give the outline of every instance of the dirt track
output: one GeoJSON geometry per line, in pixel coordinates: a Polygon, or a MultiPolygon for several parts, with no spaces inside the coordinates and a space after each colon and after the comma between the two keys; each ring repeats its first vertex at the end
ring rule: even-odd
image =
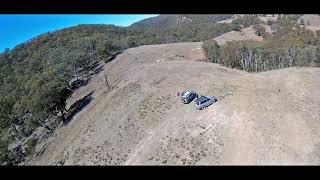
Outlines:
{"type": "Polygon", "coordinates": [[[168,164],[319,164],[320,160],[320,98],[320,70],[316,68],[290,68],[259,73],[251,74],[242,71],[229,69],[215,64],[196,61],[204,58],[201,47],[201,43],[179,43],[175,44],[143,46],[126,50],[113,61],[105,65],[105,69],[91,80],[88,85],[77,90],[69,101],[69,105],[93,91],[93,99],[90,104],[74,117],[70,123],[57,131],[55,136],[48,140],[46,151],[29,164],[55,164],[62,159],[65,165],[75,164],[96,165],[112,165],[117,164],[126,165],[145,164],[149,165],[168,164]],[[216,103],[201,111],[195,109],[193,103],[185,105],[180,103],[180,99],[176,95],[177,90],[192,89],[199,93],[218,96],[224,94],[228,90],[233,90],[233,95],[222,99],[216,103]],[[109,93],[104,83],[104,73],[108,73],[111,84],[115,86],[109,93]]]}

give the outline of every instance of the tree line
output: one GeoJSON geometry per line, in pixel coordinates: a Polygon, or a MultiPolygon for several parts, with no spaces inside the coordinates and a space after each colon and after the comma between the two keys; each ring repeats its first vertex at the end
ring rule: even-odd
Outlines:
{"type": "Polygon", "coordinates": [[[311,31],[300,25],[295,22],[292,22],[290,18],[283,17],[273,23],[271,27],[274,33],[270,34],[263,31],[261,36],[264,36],[264,41],[260,42],[250,41],[235,41],[227,42],[225,45],[219,46],[215,40],[208,40],[204,42],[203,47],[206,57],[209,62],[218,63],[229,67],[236,68],[250,72],[257,72],[283,68],[297,66],[305,66],[320,67],[320,38],[311,31]]]}

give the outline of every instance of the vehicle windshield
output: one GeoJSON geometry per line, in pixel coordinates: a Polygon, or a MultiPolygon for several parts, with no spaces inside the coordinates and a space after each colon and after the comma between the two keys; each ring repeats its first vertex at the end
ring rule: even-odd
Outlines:
{"type": "Polygon", "coordinates": [[[186,97],[191,93],[189,92],[184,92],[182,95],[182,97],[186,97]]]}
{"type": "Polygon", "coordinates": [[[206,102],[206,100],[204,100],[199,103],[202,104],[206,102]]]}

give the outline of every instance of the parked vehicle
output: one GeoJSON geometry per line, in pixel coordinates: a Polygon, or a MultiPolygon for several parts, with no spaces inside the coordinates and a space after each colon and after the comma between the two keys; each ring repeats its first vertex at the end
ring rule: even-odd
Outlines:
{"type": "Polygon", "coordinates": [[[213,96],[202,96],[200,97],[195,100],[195,104],[196,108],[200,110],[204,109],[208,106],[212,104],[217,101],[217,98],[213,96]]]}
{"type": "Polygon", "coordinates": [[[188,104],[189,103],[194,99],[197,97],[197,93],[194,91],[185,91],[181,93],[181,100],[184,104],[188,104]]]}

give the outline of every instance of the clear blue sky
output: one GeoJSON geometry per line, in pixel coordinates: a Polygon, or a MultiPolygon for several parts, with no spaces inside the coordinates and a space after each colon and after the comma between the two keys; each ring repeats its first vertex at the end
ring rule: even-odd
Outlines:
{"type": "Polygon", "coordinates": [[[60,29],[73,26],[80,24],[113,24],[121,26],[128,26],[134,22],[150,17],[157,15],[129,15],[0,15],[0,54],[6,48],[14,48],[15,46],[28,40],[35,36],[39,35],[43,33],[60,29]]]}

